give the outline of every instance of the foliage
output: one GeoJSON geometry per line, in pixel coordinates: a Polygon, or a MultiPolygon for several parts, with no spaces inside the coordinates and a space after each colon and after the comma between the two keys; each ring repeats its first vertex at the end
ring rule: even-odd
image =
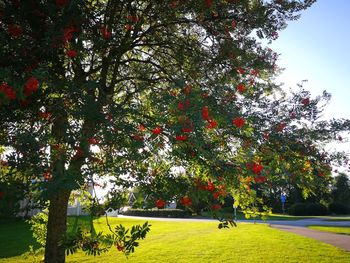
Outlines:
{"type": "Polygon", "coordinates": [[[71,205],[75,205],[78,201],[83,208],[91,206],[93,202],[93,198],[90,192],[84,187],[83,189],[79,190],[72,191],[72,192],[69,199],[69,204],[71,205]]]}
{"type": "Polygon", "coordinates": [[[151,163],[148,174],[148,179],[140,181],[136,193],[137,200],[133,205],[133,207],[138,208],[151,208],[155,206],[156,200],[161,199],[169,201],[179,201],[181,197],[185,196],[185,193],[191,192],[192,184],[188,175],[181,172],[180,168],[177,169],[180,171],[175,171],[174,167],[168,162],[159,160],[155,163],[151,163]],[[134,206],[139,204],[143,204],[143,206],[136,207],[134,206]]]}
{"type": "Polygon", "coordinates": [[[350,209],[350,182],[349,178],[346,174],[342,173],[335,177],[334,187],[332,191],[332,197],[333,201],[337,203],[341,203],[346,206],[349,206],[350,209]]]}
{"type": "Polygon", "coordinates": [[[28,222],[31,226],[31,230],[33,234],[33,236],[37,242],[39,244],[43,247],[45,247],[46,242],[47,224],[48,220],[48,216],[47,211],[45,212],[41,212],[33,216],[28,222]]]}
{"type": "Polygon", "coordinates": [[[217,217],[217,219],[218,219],[220,223],[218,224],[218,228],[221,229],[229,228],[235,226],[237,226],[236,222],[231,218],[231,219],[226,218],[228,217],[221,217],[223,218],[217,217]]]}
{"type": "Polygon", "coordinates": [[[184,218],[192,216],[190,215],[192,214],[187,211],[179,209],[129,209],[125,211],[124,210],[123,215],[134,216],[154,217],[161,217],[180,218],[184,218]]]}
{"type": "MultiPolygon", "coordinates": [[[[138,245],[137,239],[144,239],[151,226],[147,222],[142,225],[135,225],[128,229],[120,225],[116,226],[114,231],[110,230],[113,234],[104,234],[100,232],[96,234],[92,231],[86,231],[86,225],[79,225],[74,224],[73,228],[68,231],[62,241],[62,246],[65,248],[67,255],[75,253],[80,249],[89,255],[99,255],[108,251],[111,246],[116,246],[117,250],[123,252],[127,256],[130,252],[134,252],[134,250],[138,245]],[[131,235],[128,235],[129,231],[131,235]]],[[[48,216],[46,212],[41,212],[34,216],[28,221],[31,225],[31,229],[33,233],[33,236],[42,247],[45,247],[48,216]]],[[[34,256],[38,252],[33,250],[34,256]]]]}
{"type": "MultiPolygon", "coordinates": [[[[0,40],[3,44],[0,53],[0,142],[8,151],[5,158],[10,168],[6,173],[7,179],[19,174],[41,200],[50,200],[49,222],[56,221],[55,226],[48,224],[46,255],[59,254],[59,242],[66,229],[65,211],[71,191],[85,188],[98,177],[110,182],[114,189],[142,186],[155,201],[177,200],[190,209],[192,205],[198,210],[203,207],[217,213],[229,192],[235,199],[235,204],[248,211],[258,214],[270,210],[263,200],[270,194],[279,195],[286,183],[291,181],[300,188],[305,197],[318,192],[317,181],[328,180],[333,162],[343,162],[345,155],[325,152],[323,143],[336,139],[339,133],[350,129],[349,120],[322,120],[322,112],[331,95],[326,92],[315,98],[300,85],[300,91],[285,92],[273,81],[279,70],[276,64],[279,55],[260,42],[271,42],[290,20],[298,19],[301,11],[311,6],[315,0],[265,1],[237,0],[197,1],[93,1],[68,0],[54,1],[15,1],[1,0],[0,40]]],[[[89,245],[92,239],[87,235],[89,245]]]]}
{"type": "Polygon", "coordinates": [[[111,208],[115,210],[127,205],[128,198],[127,197],[127,191],[115,190],[114,191],[110,191],[105,197],[105,201],[106,200],[103,205],[105,210],[111,208]]]}
{"type": "Polygon", "coordinates": [[[78,228],[76,232],[72,233],[68,233],[62,241],[62,245],[66,251],[67,255],[76,253],[79,248],[88,255],[96,256],[106,252],[114,245],[118,251],[122,251],[127,257],[130,253],[134,252],[135,248],[139,245],[138,240],[146,238],[146,234],[150,231],[150,225],[146,222],[142,225],[135,225],[128,229],[121,225],[117,225],[112,233],[114,234],[108,234],[104,235],[102,231],[94,235],[90,233],[86,233],[84,234],[82,229],[78,228]]]}
{"type": "Polygon", "coordinates": [[[31,196],[33,201],[35,198],[35,193],[31,193],[29,183],[25,180],[29,177],[26,174],[16,171],[9,166],[7,162],[3,160],[5,149],[0,146],[0,218],[12,218],[20,216],[22,214],[25,218],[30,209],[35,207],[34,205],[29,203],[21,207],[19,202],[27,199],[31,196]],[[11,176],[8,175],[11,174],[11,176]]]}
{"type": "Polygon", "coordinates": [[[264,199],[265,203],[271,207],[273,212],[278,213],[282,213],[282,204],[280,196],[283,192],[286,196],[286,201],[284,205],[285,209],[287,209],[292,205],[296,203],[302,202],[311,203],[316,203],[329,204],[331,200],[331,195],[332,183],[333,179],[329,176],[320,180],[316,180],[313,182],[317,189],[318,190],[308,194],[302,189],[297,182],[290,180],[284,182],[284,186],[280,181],[280,185],[272,185],[267,195],[264,199]]]}
{"type": "Polygon", "coordinates": [[[292,205],[291,205],[288,212],[292,215],[299,215],[304,216],[308,215],[317,216],[322,215],[326,215],[329,213],[327,207],[321,204],[317,203],[296,203],[292,205]]]}
{"type": "Polygon", "coordinates": [[[334,202],[329,204],[329,209],[330,213],[334,214],[343,215],[348,214],[350,213],[350,209],[349,206],[348,206],[343,203],[340,203],[334,202]]]}
{"type": "Polygon", "coordinates": [[[89,214],[91,218],[94,216],[103,216],[106,212],[105,206],[104,205],[97,202],[95,198],[91,198],[90,201],[91,202],[85,203],[85,207],[82,209],[85,211],[89,214]]]}
{"type": "Polygon", "coordinates": [[[122,224],[118,225],[115,229],[116,235],[113,239],[116,246],[118,250],[120,250],[124,251],[127,256],[131,253],[134,252],[135,246],[136,248],[139,244],[137,240],[145,238],[147,233],[150,229],[151,224],[150,226],[146,221],[142,226],[140,225],[133,226],[130,231],[126,229],[122,224]]]}
{"type": "Polygon", "coordinates": [[[91,236],[91,233],[83,233],[83,232],[79,227],[75,233],[68,233],[65,237],[61,243],[62,247],[64,247],[65,250],[67,255],[75,253],[80,249],[86,253],[88,255],[95,255],[93,256],[99,255],[107,251],[107,248],[103,247],[100,247],[100,241],[103,237],[101,232],[94,236],[91,236]]]}

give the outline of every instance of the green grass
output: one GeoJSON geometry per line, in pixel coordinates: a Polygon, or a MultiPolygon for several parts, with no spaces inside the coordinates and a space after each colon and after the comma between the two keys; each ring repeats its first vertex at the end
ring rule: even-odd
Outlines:
{"type": "MultiPolygon", "coordinates": [[[[254,224],[240,223],[237,228],[218,230],[216,222],[183,222],[149,221],[152,225],[151,231],[145,240],[141,241],[140,247],[136,248],[136,252],[130,256],[128,260],[114,248],[109,252],[98,257],[89,257],[82,253],[78,253],[67,257],[67,262],[104,262],[146,263],[157,262],[177,263],[186,262],[268,262],[338,262],[350,262],[350,253],[321,242],[272,228],[265,224],[254,224]]],[[[0,262],[23,263],[29,263],[33,259],[28,255],[21,255],[24,251],[23,247],[29,244],[21,245],[25,236],[28,241],[28,231],[17,232],[13,227],[12,231],[0,232],[0,239],[2,243],[6,244],[7,248],[17,252],[16,256],[6,253],[1,244],[0,255],[0,262]]],[[[143,223],[144,220],[111,218],[110,223],[114,226],[121,223],[128,226],[143,223]]],[[[108,232],[104,218],[95,219],[95,230],[108,232]]],[[[70,227],[73,227],[75,219],[70,219],[70,227]]],[[[8,227],[3,225],[1,230],[8,227]]]]}
{"type": "Polygon", "coordinates": [[[313,217],[303,216],[295,216],[283,214],[272,214],[268,216],[266,220],[298,220],[311,218],[313,217]]]}
{"type": "Polygon", "coordinates": [[[308,228],[322,231],[336,233],[341,234],[350,235],[350,227],[334,226],[308,226],[308,228]]]}
{"type": "MultiPolygon", "coordinates": [[[[283,214],[272,214],[268,216],[266,220],[299,220],[304,219],[313,218],[315,217],[309,216],[295,216],[283,214]]],[[[244,213],[240,212],[237,212],[237,220],[252,220],[250,221],[258,220],[262,220],[261,217],[258,216],[255,218],[252,217],[248,218],[245,217],[244,213]]],[[[201,217],[211,217],[211,213],[209,212],[203,212],[201,217]]],[[[233,212],[230,211],[232,209],[228,210],[227,209],[227,213],[229,211],[229,214],[233,215],[233,212]]]]}
{"type": "Polygon", "coordinates": [[[28,250],[29,245],[34,245],[34,249],[40,247],[36,243],[31,233],[29,224],[23,221],[13,221],[9,222],[5,221],[0,221],[0,258],[12,257],[20,255],[24,253],[28,250]]]}
{"type": "MultiPolygon", "coordinates": [[[[324,221],[350,221],[350,216],[300,216],[296,216],[284,214],[273,214],[275,213],[268,215],[266,220],[294,220],[311,219],[313,218],[318,219],[318,218],[327,219],[324,221]]],[[[247,219],[244,214],[243,212],[237,212],[237,220],[253,220],[251,221],[257,220],[261,220],[261,217],[257,216],[256,218],[251,217],[247,219]]],[[[211,213],[209,212],[203,212],[201,217],[211,217],[211,213]]],[[[233,215],[233,209],[229,208],[225,208],[224,210],[229,214],[233,215]]]]}

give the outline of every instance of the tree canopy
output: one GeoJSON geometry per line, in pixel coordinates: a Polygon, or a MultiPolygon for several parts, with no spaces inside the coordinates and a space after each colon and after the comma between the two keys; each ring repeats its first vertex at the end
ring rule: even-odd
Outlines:
{"type": "MultiPolygon", "coordinates": [[[[0,144],[9,150],[6,156],[7,177],[20,171],[32,180],[31,189],[40,195],[41,200],[50,200],[45,262],[64,262],[64,252],[58,243],[66,229],[66,209],[71,190],[83,188],[97,177],[112,177],[111,184],[126,188],[135,185],[148,185],[158,204],[166,198],[157,188],[165,186],[174,190],[184,205],[190,206],[193,198],[204,200],[210,209],[217,210],[226,195],[230,192],[243,209],[264,209],[263,197],[274,185],[277,194],[284,181],[294,181],[307,195],[317,190],[315,182],[330,177],[332,161],[341,161],[340,155],[327,153],[322,144],[337,138],[339,132],[349,130],[349,120],[321,120],[322,109],[331,97],[326,92],[314,98],[301,87],[299,92],[284,92],[273,78],[280,72],[277,63],[278,55],[268,47],[268,41],[273,41],[290,20],[297,20],[301,11],[313,5],[314,0],[296,1],[221,0],[189,1],[87,1],[71,0],[39,1],[0,0],[0,39],[2,46],[0,53],[0,144]]],[[[122,250],[122,244],[118,243],[117,250],[122,250]]]]}

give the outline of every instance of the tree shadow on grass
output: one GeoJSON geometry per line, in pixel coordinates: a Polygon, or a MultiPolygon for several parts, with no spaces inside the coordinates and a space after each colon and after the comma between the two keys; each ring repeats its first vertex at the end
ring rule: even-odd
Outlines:
{"type": "Polygon", "coordinates": [[[94,217],[88,216],[69,216],[67,220],[67,232],[70,233],[75,233],[78,229],[79,228],[85,232],[92,232],[92,234],[96,234],[95,227],[94,229],[93,221],[94,217]]]}
{"type": "MultiPolygon", "coordinates": [[[[40,248],[40,246],[35,240],[32,235],[32,232],[30,228],[30,224],[22,220],[4,220],[0,219],[0,258],[8,258],[12,257],[19,256],[29,251],[29,246],[33,246],[34,250],[40,248]]],[[[83,216],[79,217],[68,217],[68,227],[67,231],[76,231],[78,227],[82,229],[85,232],[92,230],[94,234],[96,233],[94,227],[91,228],[91,221],[92,219],[88,216],[83,216]]]]}
{"type": "Polygon", "coordinates": [[[29,246],[32,245],[34,249],[38,249],[40,246],[35,240],[32,236],[32,232],[30,229],[30,225],[24,221],[20,220],[15,220],[11,221],[7,220],[0,220],[0,258],[7,258],[21,255],[29,251],[29,246]]]}

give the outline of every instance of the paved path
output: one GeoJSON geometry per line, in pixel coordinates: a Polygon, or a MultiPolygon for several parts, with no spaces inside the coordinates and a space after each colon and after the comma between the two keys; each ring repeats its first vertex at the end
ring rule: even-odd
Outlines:
{"type": "MultiPolygon", "coordinates": [[[[350,251],[350,236],[348,235],[337,234],[333,233],[320,231],[307,228],[307,226],[311,225],[338,226],[345,226],[350,227],[350,221],[326,221],[326,218],[309,218],[311,219],[291,220],[266,220],[268,221],[256,220],[255,222],[252,220],[240,220],[237,222],[254,223],[261,223],[268,224],[274,228],[312,238],[318,240],[322,242],[327,243],[345,250],[350,251]]],[[[204,219],[194,218],[167,218],[145,217],[140,217],[126,216],[120,215],[117,217],[124,218],[131,218],[145,220],[171,221],[184,222],[218,222],[214,219],[210,219],[202,218],[204,219]]]]}
{"type": "Polygon", "coordinates": [[[285,225],[279,225],[273,224],[272,227],[275,228],[285,231],[312,238],[337,247],[341,248],[345,250],[350,251],[350,237],[349,235],[345,235],[326,232],[319,231],[311,229],[304,227],[285,225]]]}

